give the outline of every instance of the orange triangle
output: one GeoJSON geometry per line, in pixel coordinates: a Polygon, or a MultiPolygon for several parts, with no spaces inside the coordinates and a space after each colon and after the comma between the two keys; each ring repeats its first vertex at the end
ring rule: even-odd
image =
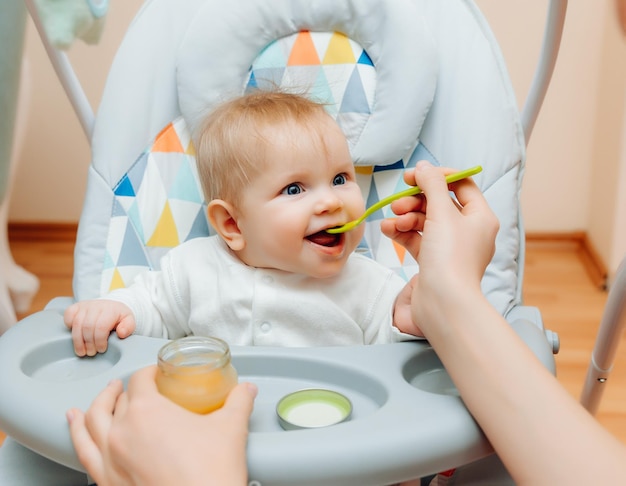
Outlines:
{"type": "Polygon", "coordinates": [[[406,253],[406,249],[401,245],[392,240],[393,245],[397,255],[400,263],[402,264],[404,262],[404,258],[406,253]]]}
{"type": "Polygon", "coordinates": [[[171,248],[177,246],[179,242],[178,234],[173,216],[168,202],[166,203],[155,229],[146,246],[159,247],[166,247],[171,248]]]}
{"type": "Polygon", "coordinates": [[[349,41],[348,37],[338,32],[334,32],[329,43],[326,53],[323,60],[323,64],[344,64],[357,63],[349,41]]]}
{"type": "Polygon", "coordinates": [[[319,65],[320,61],[310,33],[309,31],[301,31],[297,36],[287,61],[287,66],[304,65],[319,65]]]}
{"type": "Polygon", "coordinates": [[[355,172],[358,174],[365,175],[369,175],[373,174],[373,166],[355,166],[355,172]]]}
{"type": "Polygon", "coordinates": [[[109,291],[112,291],[116,289],[123,288],[125,287],[125,284],[119,271],[117,268],[115,268],[111,282],[110,286],[109,291]]]}
{"type": "Polygon", "coordinates": [[[185,151],[182,146],[179,138],[173,124],[170,123],[158,134],[152,148],[152,152],[173,152],[184,153],[185,151]]]}

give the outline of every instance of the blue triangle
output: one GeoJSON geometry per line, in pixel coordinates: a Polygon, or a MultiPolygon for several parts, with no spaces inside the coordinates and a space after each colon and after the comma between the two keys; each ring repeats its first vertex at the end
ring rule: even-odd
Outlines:
{"type": "Polygon", "coordinates": [[[134,163],[128,172],[127,175],[130,180],[135,191],[135,193],[140,186],[144,176],[148,159],[150,152],[144,151],[140,156],[134,163]]]}
{"type": "Polygon", "coordinates": [[[433,154],[427,149],[427,147],[420,142],[415,149],[411,156],[407,165],[407,168],[411,168],[415,167],[417,162],[421,160],[426,160],[437,167],[441,165],[437,160],[433,154]]]}
{"type": "Polygon", "coordinates": [[[373,257],[370,246],[369,246],[365,237],[363,238],[362,238],[356,250],[356,252],[363,255],[368,257],[369,258],[373,258],[373,257]]]}
{"type": "Polygon", "coordinates": [[[105,256],[103,264],[103,269],[106,269],[113,268],[115,265],[108,251],[106,251],[105,254],[105,256]]]}
{"type": "MultiPolygon", "coordinates": [[[[374,179],[372,179],[366,205],[366,207],[370,207],[376,203],[380,201],[380,197],[379,197],[374,179]]],[[[367,219],[367,221],[373,221],[377,220],[386,219],[381,209],[379,210],[370,215],[367,219]]]]}
{"type": "Polygon", "coordinates": [[[350,112],[371,114],[370,107],[363,89],[363,87],[358,69],[355,67],[352,74],[348,82],[340,110],[340,112],[345,113],[350,112]]]}
{"type": "Polygon", "coordinates": [[[371,59],[364,49],[363,50],[356,64],[360,64],[369,65],[373,67],[374,67],[374,65],[371,59]]]}
{"type": "Polygon", "coordinates": [[[130,180],[126,173],[124,176],[114,189],[114,194],[118,196],[128,196],[135,197],[135,192],[130,180]]]}
{"type": "Polygon", "coordinates": [[[189,165],[189,157],[187,156],[185,161],[181,165],[170,188],[168,198],[195,202],[200,204],[204,201],[204,197],[199,192],[195,177],[189,165]]]}
{"type": "Polygon", "coordinates": [[[402,160],[401,160],[389,165],[384,165],[374,166],[373,172],[381,172],[389,170],[400,170],[404,169],[404,165],[402,160]]]}
{"type": "Polygon", "coordinates": [[[127,224],[123,242],[117,264],[119,266],[149,266],[147,259],[143,250],[143,245],[139,240],[131,224],[127,224]]]}
{"type": "Polygon", "coordinates": [[[404,268],[403,267],[399,267],[394,269],[397,275],[404,279],[406,281],[410,280],[409,279],[408,276],[407,276],[404,268]]]}
{"type": "Polygon", "coordinates": [[[140,211],[139,210],[139,206],[136,200],[135,201],[130,208],[128,212],[128,216],[141,242],[145,243],[146,239],[144,234],[140,211]]]}
{"type": "Polygon", "coordinates": [[[327,112],[334,117],[337,111],[336,104],[325,73],[324,69],[319,69],[314,85],[310,91],[309,96],[313,99],[322,103],[327,112]]]}
{"type": "Polygon", "coordinates": [[[126,212],[119,200],[120,199],[114,198],[111,217],[126,216],[126,212]]]}
{"type": "MultiPolygon", "coordinates": [[[[404,171],[398,173],[397,183],[394,192],[400,192],[409,188],[410,186],[404,182],[404,180],[402,174],[404,171]]],[[[389,205],[388,207],[389,211],[387,212],[391,212],[389,205]]]]}
{"type": "Polygon", "coordinates": [[[287,60],[280,44],[280,42],[275,41],[265,47],[253,62],[253,70],[267,68],[283,67],[287,65],[287,60]]]}
{"type": "Polygon", "coordinates": [[[203,205],[201,209],[198,213],[187,236],[186,235],[185,241],[198,237],[204,237],[210,234],[208,222],[206,216],[205,206],[203,205]]]}
{"type": "Polygon", "coordinates": [[[281,86],[285,70],[285,67],[277,67],[275,68],[262,68],[254,70],[255,80],[258,88],[260,89],[275,90],[277,86],[281,86]]]}
{"type": "Polygon", "coordinates": [[[245,91],[247,93],[257,88],[258,88],[258,86],[256,80],[254,71],[251,71],[250,75],[245,91]]]}

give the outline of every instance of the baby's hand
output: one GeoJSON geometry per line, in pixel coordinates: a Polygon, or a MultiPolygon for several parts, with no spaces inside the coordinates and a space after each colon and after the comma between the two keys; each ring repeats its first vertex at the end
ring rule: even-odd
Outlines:
{"type": "Polygon", "coordinates": [[[110,332],[115,329],[118,336],[122,339],[132,334],[135,328],[135,320],[131,309],[123,303],[109,300],[90,300],[76,303],[67,308],[64,314],[64,321],[66,326],[71,329],[75,352],[79,356],[92,356],[106,351],[110,332]]]}
{"type": "Polygon", "coordinates": [[[404,333],[411,334],[417,337],[424,337],[423,333],[416,322],[413,321],[412,315],[411,300],[412,298],[413,286],[417,279],[417,276],[414,276],[401,291],[398,296],[395,303],[393,318],[393,322],[394,326],[404,333]]]}

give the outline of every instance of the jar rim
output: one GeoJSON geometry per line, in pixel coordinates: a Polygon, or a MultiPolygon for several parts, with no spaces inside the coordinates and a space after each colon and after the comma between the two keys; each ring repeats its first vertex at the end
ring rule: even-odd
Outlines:
{"type": "Polygon", "coordinates": [[[230,350],[228,344],[223,340],[215,337],[203,336],[186,336],[186,337],[175,339],[168,342],[159,349],[157,357],[159,367],[165,372],[175,372],[176,369],[184,369],[186,373],[203,373],[213,369],[218,369],[227,366],[231,360],[230,350]]]}

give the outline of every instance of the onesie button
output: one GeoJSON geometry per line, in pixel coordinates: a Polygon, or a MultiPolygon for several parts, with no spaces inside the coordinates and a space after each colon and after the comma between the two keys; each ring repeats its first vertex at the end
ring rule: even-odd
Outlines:
{"type": "Polygon", "coordinates": [[[267,284],[269,284],[273,282],[274,280],[272,276],[268,275],[264,275],[262,278],[263,282],[267,284]]]}
{"type": "Polygon", "coordinates": [[[272,327],[270,322],[265,321],[263,323],[262,321],[260,328],[262,332],[267,334],[268,333],[270,332],[272,327]]]}

